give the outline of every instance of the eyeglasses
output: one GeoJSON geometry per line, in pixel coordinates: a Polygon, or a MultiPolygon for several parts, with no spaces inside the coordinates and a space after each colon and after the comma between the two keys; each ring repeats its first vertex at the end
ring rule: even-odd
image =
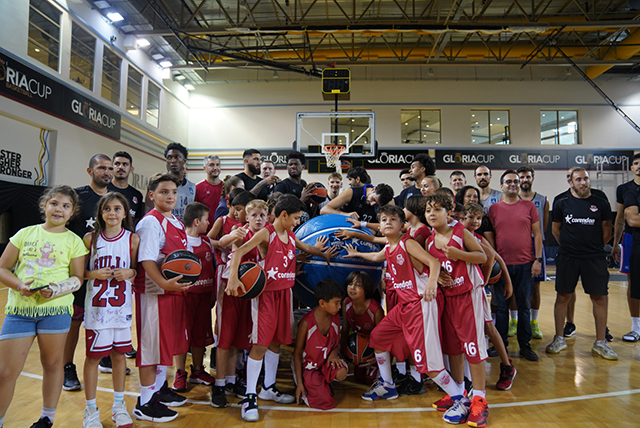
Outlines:
{"type": "Polygon", "coordinates": [[[520,183],[520,181],[516,179],[517,180],[504,180],[503,184],[509,185],[516,184],[516,185],[520,183]]]}

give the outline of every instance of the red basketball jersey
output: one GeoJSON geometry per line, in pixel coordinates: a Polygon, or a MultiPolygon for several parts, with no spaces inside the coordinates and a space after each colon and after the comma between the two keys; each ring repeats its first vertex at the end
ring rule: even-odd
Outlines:
{"type": "Polygon", "coordinates": [[[381,306],[375,299],[371,299],[368,307],[364,314],[357,316],[353,307],[353,301],[348,297],[344,301],[345,309],[345,318],[352,331],[356,333],[360,332],[369,335],[375,326],[375,314],[381,306]]]}
{"type": "MultiPolygon", "coordinates": [[[[440,287],[445,296],[450,296],[459,295],[470,291],[475,287],[484,283],[478,265],[459,260],[451,260],[447,258],[442,250],[437,248],[434,244],[435,234],[427,240],[427,249],[431,255],[435,257],[441,264],[442,268],[448,272],[453,280],[453,285],[446,287],[440,287]]],[[[464,240],[463,236],[465,228],[462,224],[458,222],[453,227],[453,232],[447,245],[454,248],[464,251],[464,240]]]]}
{"type": "Polygon", "coordinates": [[[315,317],[314,310],[312,310],[302,318],[307,321],[307,336],[303,354],[303,369],[308,370],[315,370],[321,367],[326,361],[331,351],[339,344],[340,318],[339,314],[331,315],[331,324],[326,336],[320,333],[315,317]]]}
{"type": "MultiPolygon", "coordinates": [[[[215,239],[217,239],[228,234],[232,231],[233,226],[241,224],[238,221],[227,216],[222,217],[222,230],[220,235],[215,239]]],[[[216,262],[218,266],[223,266],[227,263],[230,250],[229,248],[224,248],[220,249],[216,248],[214,251],[216,262]]]]}
{"type": "Polygon", "coordinates": [[[413,266],[406,250],[406,240],[411,239],[406,233],[401,239],[392,251],[388,243],[385,247],[385,255],[387,262],[387,273],[389,276],[388,286],[392,287],[397,294],[399,303],[404,304],[421,300],[428,278],[428,269],[425,265],[423,272],[418,272],[413,266]]]}
{"type": "Polygon", "coordinates": [[[188,289],[188,293],[204,293],[214,290],[215,282],[215,269],[213,259],[213,245],[210,239],[205,235],[200,235],[201,243],[198,247],[193,247],[193,253],[199,258],[202,268],[201,273],[198,280],[188,289]]]}
{"type": "Polygon", "coordinates": [[[424,225],[419,228],[413,233],[412,232],[411,237],[415,239],[416,237],[421,235],[425,238],[425,242],[430,237],[432,233],[431,230],[428,225],[424,225]]]}
{"type": "Polygon", "coordinates": [[[269,243],[266,257],[260,262],[265,262],[262,266],[267,276],[267,281],[265,291],[272,291],[292,288],[295,282],[295,268],[296,264],[295,253],[295,234],[291,231],[287,231],[289,242],[285,243],[279,238],[273,225],[267,224],[266,228],[269,232],[269,243]]]}

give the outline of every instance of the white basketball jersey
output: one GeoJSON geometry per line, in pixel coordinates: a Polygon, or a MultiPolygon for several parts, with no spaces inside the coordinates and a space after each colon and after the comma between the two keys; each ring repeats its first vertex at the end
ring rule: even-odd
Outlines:
{"type": "MultiPolygon", "coordinates": [[[[87,282],[87,289],[86,293],[84,325],[86,329],[97,330],[108,328],[123,328],[130,327],[132,322],[132,285],[130,280],[118,281],[113,277],[106,280],[92,279],[87,282]]],[[[129,269],[131,260],[131,232],[123,229],[121,233],[113,238],[107,238],[101,233],[97,238],[95,253],[92,246],[88,270],[96,270],[108,267],[115,269],[121,268],[129,269]]]]}

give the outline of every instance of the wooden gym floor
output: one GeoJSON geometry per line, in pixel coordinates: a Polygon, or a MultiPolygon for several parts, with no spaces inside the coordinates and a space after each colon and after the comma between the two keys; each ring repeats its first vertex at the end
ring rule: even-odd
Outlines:
{"type": "MultiPolygon", "coordinates": [[[[553,337],[553,305],[555,298],[553,281],[542,283],[542,302],[539,320],[544,339],[531,341],[540,358],[539,362],[529,362],[518,357],[517,342],[511,337],[510,354],[518,371],[511,391],[497,391],[495,387],[499,374],[499,358],[489,358],[487,366],[487,398],[490,408],[489,427],[640,427],[640,344],[624,343],[620,337],[631,329],[626,299],[626,282],[611,281],[608,325],[615,339],[611,346],[621,357],[617,363],[594,356],[590,352],[595,333],[590,301],[579,285],[576,313],[577,336],[567,340],[570,348],[559,355],[549,356],[543,350],[553,337]]],[[[214,409],[208,405],[208,386],[191,386],[186,395],[190,401],[178,410],[179,418],[162,426],[179,428],[248,426],[255,427],[349,427],[448,426],[430,404],[443,396],[432,386],[428,386],[426,394],[373,403],[363,401],[359,396],[368,388],[353,382],[350,376],[344,383],[334,385],[337,408],[327,412],[312,411],[305,406],[288,405],[282,406],[260,401],[260,421],[256,423],[243,423],[235,397],[229,400],[232,405],[225,409],[214,409]]],[[[24,370],[18,381],[14,398],[5,419],[4,428],[28,427],[38,419],[41,406],[41,371],[37,341],[29,354],[24,370]]],[[[81,427],[85,405],[83,391],[69,392],[63,390],[55,421],[55,427],[81,427]]],[[[109,412],[113,399],[110,375],[100,374],[97,401],[103,425],[113,427],[109,412]]],[[[129,412],[133,410],[139,390],[139,379],[133,360],[127,360],[133,372],[127,378],[125,398],[129,412]]],[[[278,380],[280,389],[293,392],[289,363],[291,347],[283,349],[278,380]]],[[[84,357],[84,335],[83,330],[74,360],[81,375],[84,357]]],[[[134,427],[150,427],[156,424],[134,420],[134,427]]],[[[5,307],[7,291],[4,287],[0,292],[0,304],[5,307]]]]}

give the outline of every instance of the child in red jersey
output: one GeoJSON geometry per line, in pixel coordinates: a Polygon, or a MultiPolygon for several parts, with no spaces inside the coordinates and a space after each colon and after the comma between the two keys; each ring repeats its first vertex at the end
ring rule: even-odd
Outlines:
{"type": "Polygon", "coordinates": [[[472,295],[475,287],[483,287],[484,283],[478,264],[485,263],[487,258],[482,248],[474,236],[459,222],[452,226],[448,223],[453,205],[451,199],[443,195],[435,195],[427,197],[427,207],[425,213],[428,222],[433,228],[433,233],[427,242],[427,248],[430,254],[440,262],[443,269],[447,270],[453,279],[453,285],[441,288],[444,298],[444,307],[442,315],[442,342],[443,352],[449,356],[452,377],[458,390],[457,397],[452,396],[452,406],[444,413],[444,420],[455,425],[467,421],[470,426],[479,427],[486,426],[488,415],[488,407],[485,397],[485,361],[487,357],[484,335],[484,307],[481,301],[474,301],[472,295]],[[464,361],[465,355],[470,364],[474,392],[473,401],[466,397],[458,398],[464,390],[464,361]]]}
{"type": "Polygon", "coordinates": [[[318,305],[306,315],[299,323],[295,347],[292,360],[292,365],[296,387],[295,399],[298,405],[302,399],[309,407],[322,410],[333,409],[335,405],[330,384],[334,380],[341,381],[345,379],[348,373],[348,364],[338,356],[339,342],[340,318],[339,313],[344,292],[341,286],[335,281],[328,278],[319,282],[316,286],[314,292],[318,305]]]}
{"type": "MultiPolygon", "coordinates": [[[[185,209],[183,218],[186,228],[187,240],[195,255],[199,258],[202,268],[199,278],[185,293],[185,311],[189,341],[192,357],[191,374],[188,379],[190,383],[209,385],[214,384],[214,378],[206,372],[203,364],[205,348],[214,343],[212,324],[211,309],[215,301],[215,266],[213,260],[213,244],[206,234],[209,227],[209,208],[204,204],[197,202],[192,202],[185,209]]],[[[179,392],[187,391],[186,353],[176,357],[176,370],[173,390],[179,392]]]]}
{"type": "Polygon", "coordinates": [[[424,245],[427,239],[431,234],[431,230],[427,224],[424,214],[426,206],[426,200],[424,196],[420,195],[413,195],[406,199],[404,210],[405,216],[409,227],[407,231],[410,237],[424,247],[424,245]]]}
{"type": "Polygon", "coordinates": [[[292,342],[292,328],[293,316],[291,296],[291,289],[295,280],[295,252],[296,248],[307,253],[321,257],[328,261],[335,252],[335,248],[322,251],[298,240],[293,232],[294,227],[298,225],[305,207],[297,196],[286,194],[279,199],[274,210],[276,218],[273,224],[269,224],[238,249],[229,266],[229,278],[226,293],[236,296],[238,289],[244,289],[244,285],[238,280],[238,268],[242,257],[257,247],[264,258],[264,269],[267,275],[267,282],[265,290],[261,295],[251,301],[253,328],[251,336],[252,347],[247,362],[247,383],[246,398],[241,401],[242,406],[241,413],[243,419],[256,422],[259,418],[256,393],[258,378],[262,367],[263,357],[265,361],[265,372],[264,383],[259,398],[280,403],[293,403],[295,398],[278,390],[275,383],[279,357],[280,344],[288,344],[292,342]]]}

